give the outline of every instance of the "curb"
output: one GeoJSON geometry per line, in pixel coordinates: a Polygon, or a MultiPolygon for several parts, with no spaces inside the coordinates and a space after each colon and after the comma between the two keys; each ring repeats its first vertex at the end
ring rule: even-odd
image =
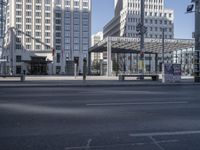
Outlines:
{"type": "Polygon", "coordinates": [[[44,88],[59,88],[70,87],[72,88],[81,87],[79,88],[84,87],[136,87],[149,86],[147,87],[152,86],[200,86],[200,84],[198,83],[174,83],[170,84],[168,83],[166,84],[159,83],[155,84],[76,84],[78,85],[70,84],[60,84],[62,85],[56,84],[23,84],[7,85],[0,85],[0,88],[31,88],[29,87],[34,88],[39,88],[37,87],[44,88]]]}

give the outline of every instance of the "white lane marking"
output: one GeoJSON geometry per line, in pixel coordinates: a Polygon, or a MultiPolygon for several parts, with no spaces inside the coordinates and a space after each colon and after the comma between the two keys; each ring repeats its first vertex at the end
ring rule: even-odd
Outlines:
{"type": "Polygon", "coordinates": [[[63,150],[72,150],[81,149],[85,147],[67,147],[63,150]]]}
{"type": "MultiPolygon", "coordinates": [[[[94,146],[90,146],[91,149],[96,149],[94,148],[102,149],[109,148],[113,148],[121,146],[125,147],[123,146],[130,146],[128,145],[135,146],[142,146],[146,144],[147,143],[128,143],[126,144],[119,144],[105,145],[94,146]]],[[[80,150],[87,148],[85,146],[82,146],[78,147],[67,147],[63,150],[77,150],[82,149],[80,150]]]]}
{"type": "Polygon", "coordinates": [[[91,146],[92,139],[90,139],[87,141],[87,145],[86,146],[72,147],[66,147],[65,150],[75,150],[82,149],[89,150],[90,148],[90,144],[91,146]]]}
{"type": "Polygon", "coordinates": [[[89,139],[87,143],[86,148],[85,150],[89,150],[90,148],[90,144],[91,146],[92,139],[89,139]]]}
{"type": "Polygon", "coordinates": [[[85,116],[93,114],[94,116],[94,113],[93,113],[95,110],[95,115],[96,115],[102,111],[98,110],[82,108],[62,107],[57,107],[41,105],[24,104],[6,103],[0,104],[0,110],[2,109],[7,110],[13,112],[21,113],[38,114],[47,115],[51,114],[62,115],[78,115],[79,117],[81,116],[85,116]]]}
{"type": "Polygon", "coordinates": [[[151,136],[149,136],[149,137],[156,146],[161,150],[165,150],[155,139],[151,136]]]}
{"type": "MultiPolygon", "coordinates": [[[[91,146],[89,147],[93,149],[96,148],[103,148],[101,149],[106,148],[112,147],[125,146],[129,146],[127,145],[136,146],[142,146],[150,144],[156,144],[153,142],[151,143],[134,143],[120,144],[107,145],[95,146],[91,146]]],[[[176,143],[180,141],[178,140],[163,140],[161,141],[157,141],[158,144],[167,143],[176,143]]],[[[77,147],[79,146],[75,147],[66,147],[65,150],[74,150],[85,149],[88,147],[82,146],[77,147]]],[[[90,141],[90,145],[91,143],[93,141],[90,141]]],[[[89,144],[89,141],[88,142],[89,144]]]]}
{"type": "Polygon", "coordinates": [[[130,145],[134,146],[142,146],[146,144],[144,143],[135,143],[130,145]]]}
{"type": "Polygon", "coordinates": [[[200,130],[196,130],[198,131],[183,131],[169,132],[162,132],[148,133],[144,133],[132,134],[128,134],[132,137],[143,137],[158,136],[163,136],[178,135],[187,135],[196,134],[200,134],[200,130]]]}
{"type": "Polygon", "coordinates": [[[157,105],[172,104],[187,104],[190,102],[186,101],[181,101],[177,102],[142,102],[128,103],[106,103],[92,104],[86,104],[86,106],[116,106],[131,105],[157,105]]]}
{"type": "Polygon", "coordinates": [[[156,142],[160,144],[165,143],[177,143],[181,141],[174,139],[172,140],[164,140],[158,141],[156,142]]]}

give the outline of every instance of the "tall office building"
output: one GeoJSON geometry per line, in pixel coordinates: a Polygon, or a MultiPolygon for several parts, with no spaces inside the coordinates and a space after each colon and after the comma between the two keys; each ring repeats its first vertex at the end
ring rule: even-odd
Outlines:
{"type": "MultiPolygon", "coordinates": [[[[140,0],[115,0],[114,5],[115,11],[115,15],[113,19],[104,27],[104,37],[111,36],[133,37],[139,37],[137,34],[136,27],[139,22],[140,24],[140,0]]],[[[174,38],[174,14],[173,10],[164,8],[164,0],[145,0],[145,18],[144,22],[146,27],[147,27],[147,32],[144,37],[151,38],[162,38],[162,33],[164,27],[165,30],[165,37],[166,39],[170,39],[174,38]]]]}
{"type": "MultiPolygon", "coordinates": [[[[92,34],[91,41],[91,46],[93,46],[97,44],[98,43],[103,40],[103,32],[99,32],[97,33],[93,35],[92,34]]],[[[103,59],[103,53],[92,53],[91,58],[92,63],[94,60],[99,60],[103,59]]]]}
{"type": "Polygon", "coordinates": [[[17,74],[22,73],[24,69],[29,74],[71,74],[73,71],[73,64],[75,59],[78,64],[79,71],[82,72],[83,59],[87,57],[88,49],[90,46],[91,24],[91,0],[14,0],[9,0],[7,8],[6,36],[5,45],[8,49],[3,52],[3,57],[7,59],[8,61],[6,65],[6,73],[10,73],[17,74]]]}
{"type": "Polygon", "coordinates": [[[93,46],[103,40],[103,32],[99,32],[97,33],[92,35],[91,40],[91,46],[93,46]]]}

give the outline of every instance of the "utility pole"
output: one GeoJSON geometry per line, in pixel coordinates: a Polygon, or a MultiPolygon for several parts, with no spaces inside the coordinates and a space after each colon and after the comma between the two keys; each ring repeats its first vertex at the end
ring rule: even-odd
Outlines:
{"type": "Polygon", "coordinates": [[[141,22],[140,27],[141,27],[140,30],[140,67],[139,72],[140,76],[140,80],[144,80],[144,32],[145,34],[144,29],[144,4],[145,6],[144,1],[146,0],[141,0],[141,13],[140,11],[141,15],[141,19],[140,24],[141,22]]]}
{"type": "Polygon", "coordinates": [[[144,80],[144,47],[145,49],[144,44],[144,35],[147,31],[147,27],[144,26],[144,21],[145,5],[145,0],[141,0],[140,2],[141,8],[140,15],[141,13],[140,19],[140,23],[138,23],[136,27],[136,31],[138,32],[138,35],[140,35],[140,48],[139,63],[139,67],[138,71],[139,69],[140,80],[144,80]]]}
{"type": "Polygon", "coordinates": [[[163,26],[162,33],[162,64],[164,64],[164,60],[165,58],[164,57],[165,45],[164,46],[165,42],[165,28],[163,26]]]}
{"type": "Polygon", "coordinates": [[[191,1],[193,4],[188,5],[186,14],[187,13],[191,13],[194,12],[195,14],[195,33],[194,35],[195,39],[195,43],[194,60],[194,82],[200,82],[200,0],[193,0],[191,1]],[[193,12],[193,10],[195,6],[195,10],[193,12]]]}
{"type": "Polygon", "coordinates": [[[195,2],[195,56],[194,54],[195,58],[195,65],[194,63],[195,69],[194,67],[195,73],[194,72],[195,76],[195,82],[200,82],[200,0],[194,0],[191,2],[195,2]]]}
{"type": "Polygon", "coordinates": [[[165,29],[163,26],[162,33],[162,82],[165,83],[165,63],[164,65],[165,59],[164,53],[165,49],[165,29]]]}

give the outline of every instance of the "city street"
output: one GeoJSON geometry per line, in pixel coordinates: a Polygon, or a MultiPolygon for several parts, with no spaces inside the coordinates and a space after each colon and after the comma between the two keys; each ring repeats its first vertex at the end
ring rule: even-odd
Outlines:
{"type": "Polygon", "coordinates": [[[147,86],[120,87],[57,87],[37,87],[9,87],[0,87],[0,149],[3,150],[200,150],[200,97],[199,90],[200,86],[181,85],[173,86],[147,86]]]}

